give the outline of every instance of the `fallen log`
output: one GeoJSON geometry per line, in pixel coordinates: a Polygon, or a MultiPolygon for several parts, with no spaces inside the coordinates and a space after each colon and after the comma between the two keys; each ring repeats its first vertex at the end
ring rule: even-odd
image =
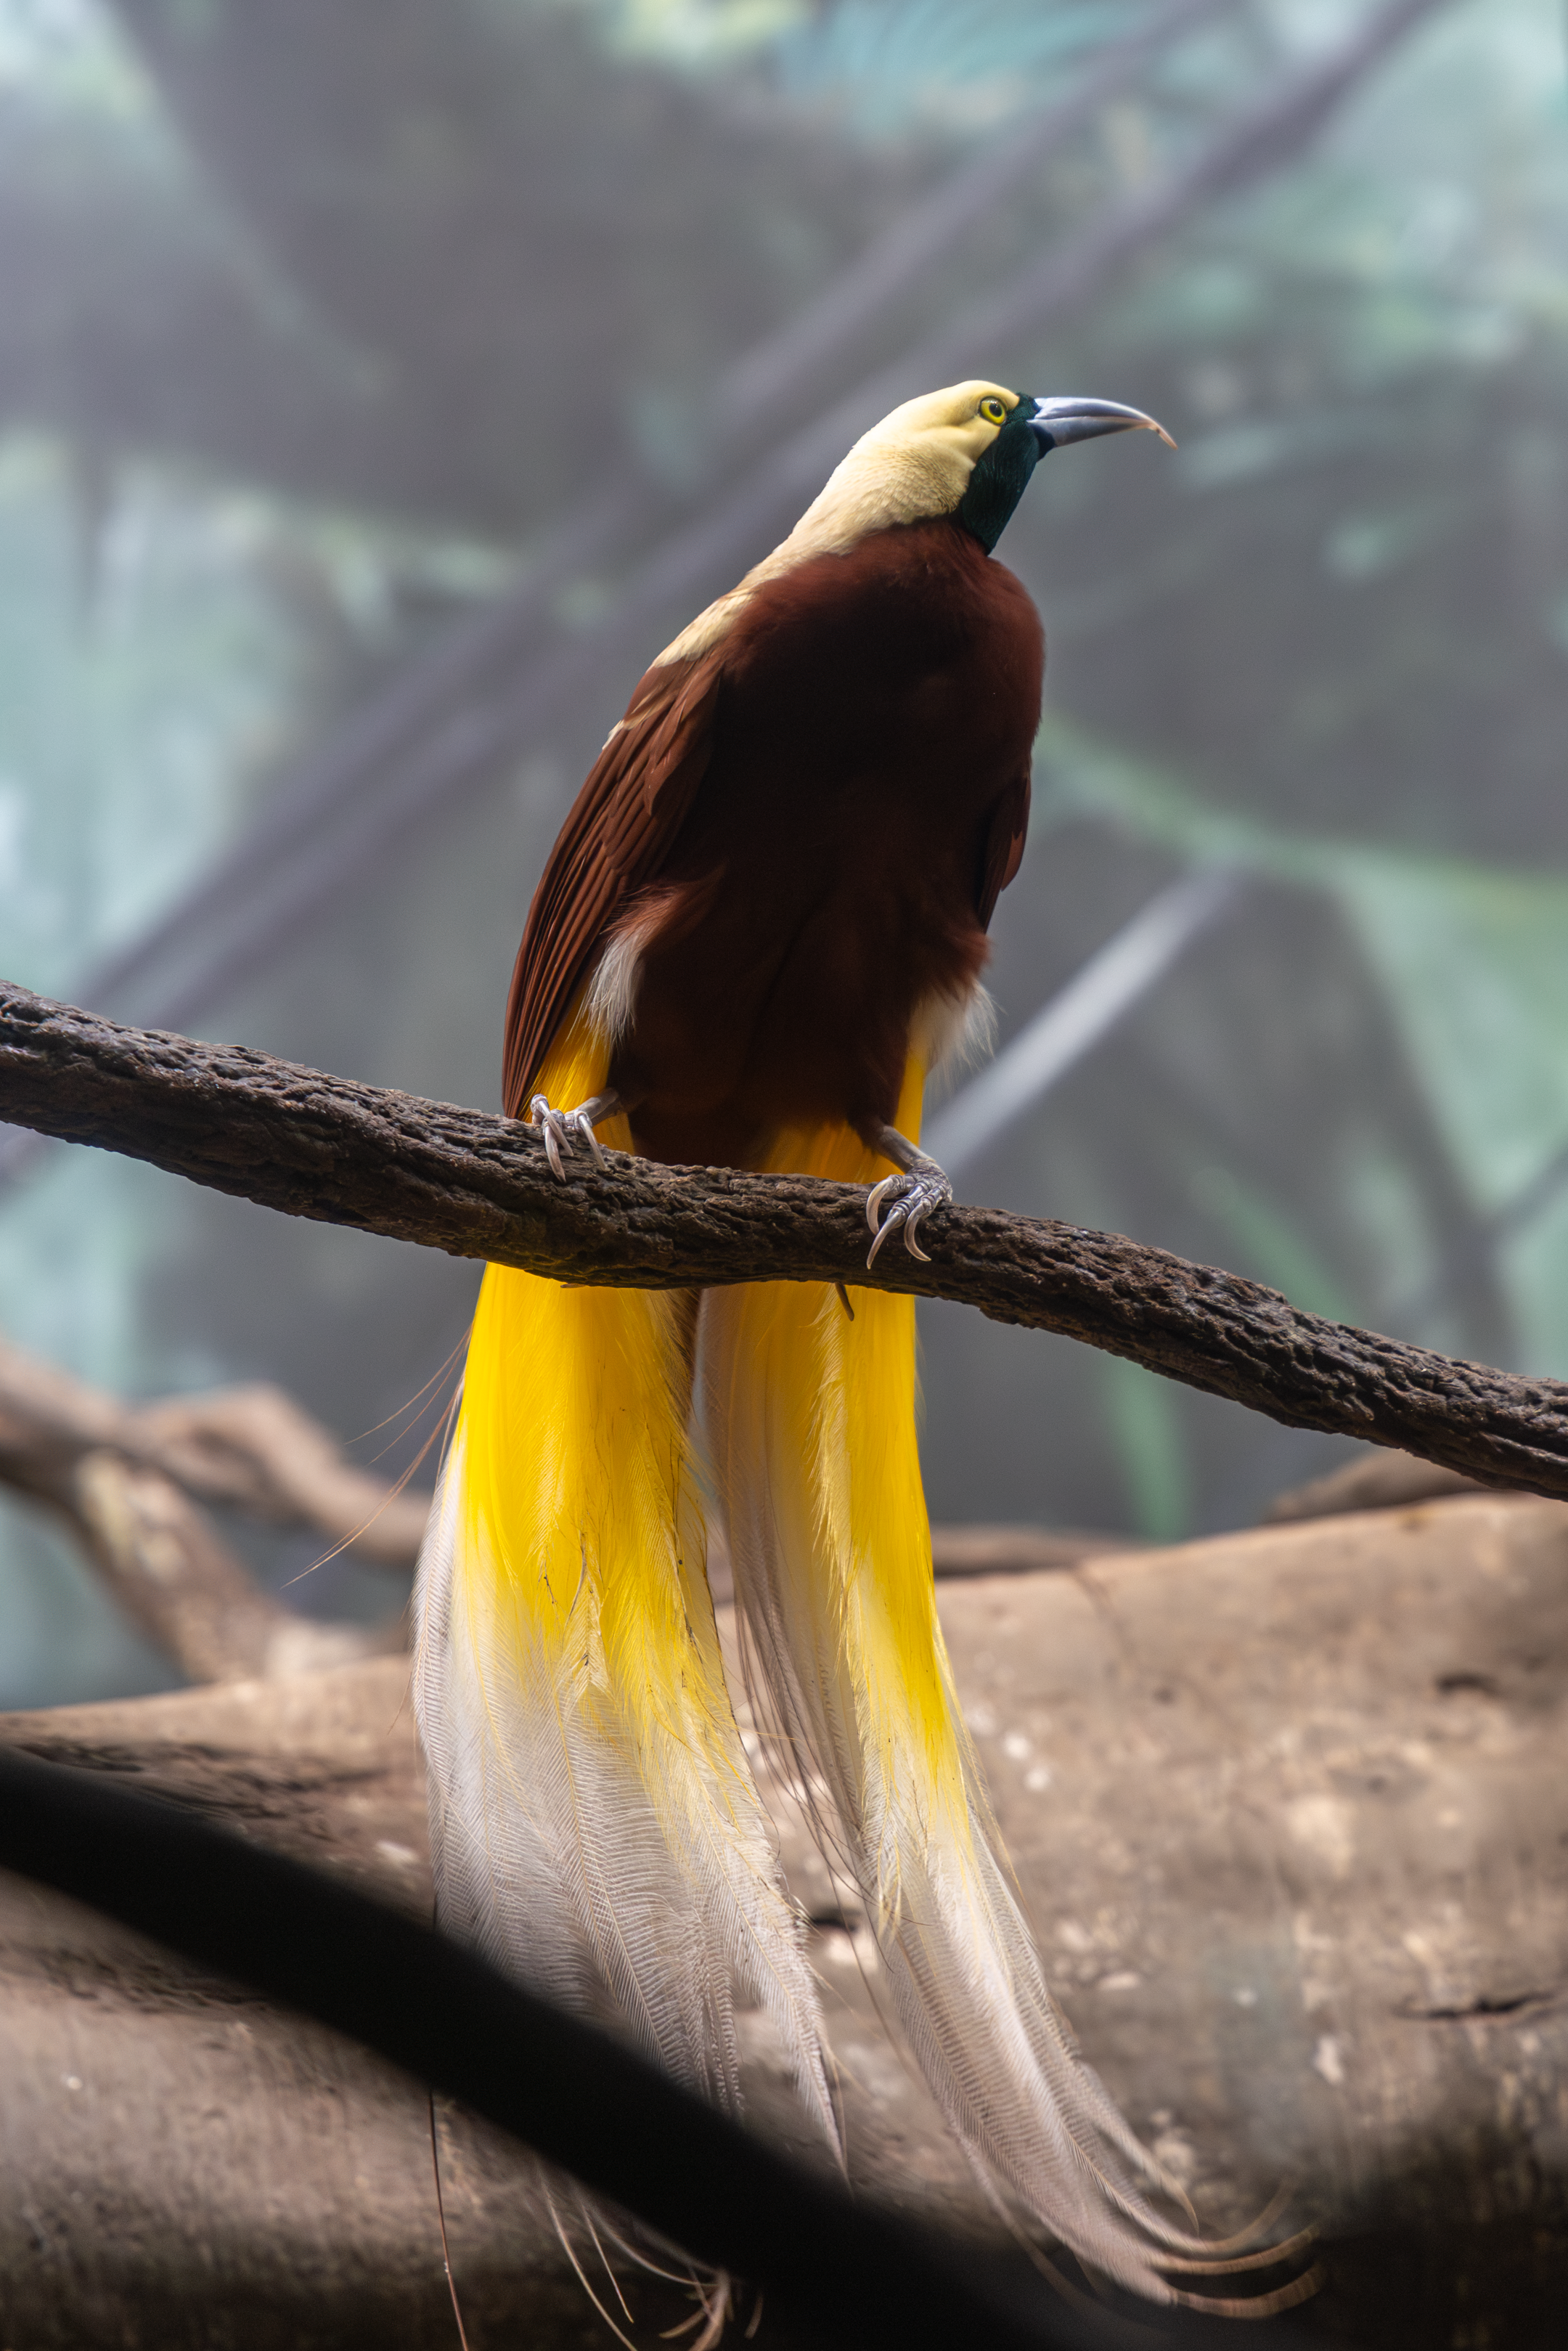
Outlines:
{"type": "MultiPolygon", "coordinates": [[[[1552,1504],[1483,1496],[1092,1560],[1071,1571],[958,1580],[938,1594],[960,1690],[1057,1992],[1107,2083],[1217,2230],[1249,2219],[1284,2181],[1322,2231],[1325,2291],[1297,2320],[1312,2335],[1409,2351],[1452,2340],[1547,2340],[1568,2290],[1568,1792],[1562,1729],[1568,1682],[1568,1517],[1552,1504]]],[[[30,1885],[0,1879],[0,2281],[10,2341],[41,2351],[219,2337],[235,2351],[287,2345],[428,2346],[450,2341],[423,2100],[392,2071],[30,1885]]],[[[402,1662],[389,1659],[303,1678],[5,1719],[0,1739],[164,1792],[423,1912],[428,1902],[423,1802],[402,1662]]],[[[816,1855],[767,1762],[792,1883],[807,1912],[844,2087],[852,2172],[862,2192],[998,2254],[1006,2240],[882,2026],[866,1922],[816,1855]]],[[[444,2108],[440,2124],[452,2259],[474,2340],[522,2339],[545,2351],[583,2340],[583,2307],[526,2159],[444,2108]]],[[[753,2121],[788,2146],[803,2147],[779,2053],[754,2013],[743,2018],[753,2121]]]]}

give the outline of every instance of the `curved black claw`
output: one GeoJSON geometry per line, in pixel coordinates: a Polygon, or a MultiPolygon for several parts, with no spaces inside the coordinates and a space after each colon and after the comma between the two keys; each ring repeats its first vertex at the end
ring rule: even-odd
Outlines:
{"type": "Polygon", "coordinates": [[[920,1225],[932,1211],[953,1202],[953,1186],[939,1165],[923,1155],[911,1172],[896,1172],[878,1183],[869,1193],[866,1204],[867,1223],[874,1237],[866,1262],[869,1270],[890,1235],[901,1229],[908,1253],[922,1262],[930,1262],[929,1257],[918,1245],[916,1237],[920,1225]],[[879,1213],[884,1201],[891,1198],[893,1204],[879,1225],[879,1213]]]}
{"type": "Polygon", "coordinates": [[[563,1149],[570,1154],[575,1153],[578,1139],[586,1144],[601,1170],[608,1165],[593,1130],[591,1113],[597,1105],[590,1103],[566,1113],[552,1108],[544,1095],[535,1095],[528,1104],[531,1122],[541,1130],[551,1169],[559,1180],[567,1180],[561,1155],[563,1149]]]}

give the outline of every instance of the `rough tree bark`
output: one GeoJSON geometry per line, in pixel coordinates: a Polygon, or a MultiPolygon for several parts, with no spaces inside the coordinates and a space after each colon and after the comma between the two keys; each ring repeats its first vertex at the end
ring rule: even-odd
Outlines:
{"type": "Polygon", "coordinates": [[[1305,1313],[1268,1288],[1116,1236],[956,1205],[925,1228],[931,1264],[890,1248],[868,1274],[862,1193],[853,1187],[724,1169],[671,1169],[615,1154],[603,1176],[584,1165],[558,1184],[531,1130],[502,1118],[359,1084],[250,1051],[127,1028],[0,982],[0,1115],[45,1134],[114,1150],[285,1213],[357,1227],[463,1256],[508,1263],[565,1281],[663,1289],[785,1278],[903,1290],[973,1304],[993,1320],[1060,1332],[1281,1421],[1401,1448],[1480,1480],[1568,1498],[1568,1384],[1511,1375],[1305,1313]]]}

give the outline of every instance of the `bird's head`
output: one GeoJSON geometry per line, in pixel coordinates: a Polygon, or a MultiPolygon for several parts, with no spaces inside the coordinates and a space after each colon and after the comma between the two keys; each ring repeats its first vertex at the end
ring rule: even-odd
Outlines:
{"type": "Polygon", "coordinates": [[[1016,507],[1041,455],[1064,444],[1131,430],[1149,430],[1175,447],[1166,429],[1145,413],[1108,401],[1071,396],[1024,397],[995,383],[975,380],[909,401],[889,413],[855,443],[789,535],[733,590],[706,608],[659,656],[661,664],[698,657],[720,641],[758,590],[798,565],[817,557],[846,554],[867,536],[893,527],[950,517],[990,553],[1016,507]]]}
{"type": "Polygon", "coordinates": [[[1023,397],[999,385],[977,379],[911,400],[890,413],[854,444],[802,523],[815,538],[836,537],[841,545],[888,525],[952,515],[989,551],[995,546],[1044,453],[1069,443],[1130,430],[1150,430],[1174,447],[1166,428],[1142,412],[1109,401],[1074,396],[1023,397]]]}

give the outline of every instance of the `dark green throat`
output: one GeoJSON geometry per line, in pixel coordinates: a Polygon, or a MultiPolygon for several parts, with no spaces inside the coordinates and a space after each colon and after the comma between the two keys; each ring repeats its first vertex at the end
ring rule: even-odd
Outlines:
{"type": "Polygon", "coordinates": [[[976,464],[966,493],[956,511],[956,519],[991,553],[1029,485],[1042,448],[1030,423],[1036,412],[1038,402],[1027,396],[1020,399],[993,443],[976,464]]]}

